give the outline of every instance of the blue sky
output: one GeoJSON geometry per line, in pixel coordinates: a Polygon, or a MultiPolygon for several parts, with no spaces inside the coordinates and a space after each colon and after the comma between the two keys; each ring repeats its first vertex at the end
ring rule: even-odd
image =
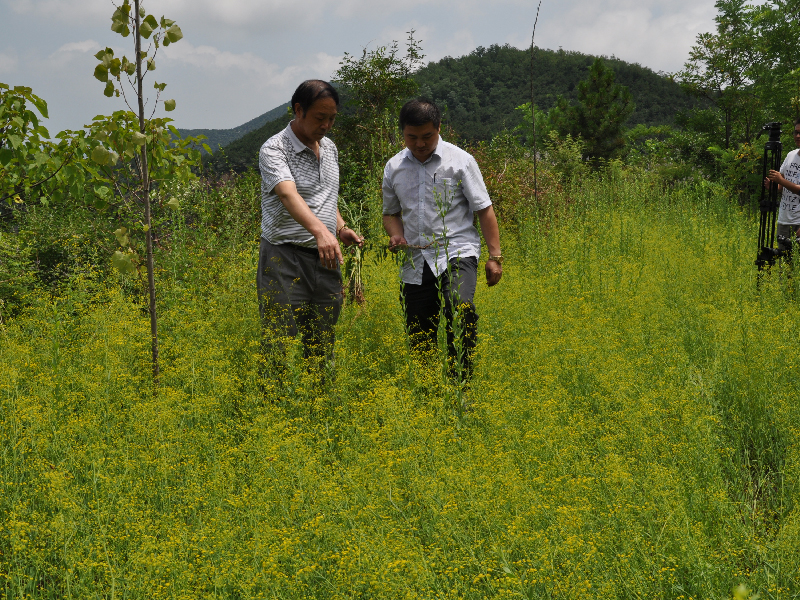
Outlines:
{"type": "MultiPolygon", "coordinates": [[[[177,110],[170,114],[181,128],[233,128],[286,101],[299,82],[310,77],[330,78],[344,53],[359,54],[363,48],[404,40],[409,29],[416,29],[427,61],[466,54],[478,46],[507,43],[517,47],[529,47],[537,2],[517,0],[463,0],[459,2],[407,0],[392,3],[384,0],[145,0],[142,5],[157,17],[164,15],[179,22],[185,39],[159,52],[154,79],[168,84],[164,97],[177,100],[177,110]]],[[[103,97],[102,84],[93,78],[94,54],[106,45],[131,56],[130,37],[124,39],[110,31],[110,17],[114,9],[110,0],[0,0],[0,81],[12,85],[27,85],[49,102],[50,118],[46,124],[52,133],[68,128],[78,129],[96,114],[107,114],[124,107],[121,100],[103,97]]],[[[536,36],[536,46],[615,56],[663,72],[680,70],[698,33],[713,30],[716,11],[712,0],[543,0],[536,36]]]]}

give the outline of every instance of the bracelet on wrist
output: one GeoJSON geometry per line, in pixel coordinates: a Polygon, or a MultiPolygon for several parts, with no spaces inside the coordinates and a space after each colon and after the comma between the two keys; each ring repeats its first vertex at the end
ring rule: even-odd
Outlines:
{"type": "Polygon", "coordinates": [[[343,229],[347,228],[347,227],[346,223],[343,223],[337,230],[336,234],[337,238],[340,238],[340,234],[343,229]]]}
{"type": "Polygon", "coordinates": [[[488,259],[486,260],[490,261],[494,261],[501,265],[502,267],[503,261],[503,256],[501,255],[490,255],[488,259]]]}

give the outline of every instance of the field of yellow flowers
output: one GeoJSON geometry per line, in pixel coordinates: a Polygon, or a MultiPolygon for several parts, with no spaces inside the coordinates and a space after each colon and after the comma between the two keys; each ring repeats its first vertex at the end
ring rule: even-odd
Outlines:
{"type": "Polygon", "coordinates": [[[322,389],[298,366],[288,395],[275,404],[264,400],[259,375],[259,331],[254,283],[258,244],[252,231],[239,243],[186,243],[160,259],[162,382],[156,395],[149,384],[149,324],[128,280],[102,284],[79,278],[55,295],[38,295],[24,312],[0,326],[0,597],[9,598],[197,599],[314,598],[527,598],[729,598],[740,583],[765,600],[800,596],[800,390],[796,280],[778,266],[755,287],[756,219],[711,185],[663,187],[642,176],[613,172],[587,178],[504,232],[505,273],[500,286],[478,288],[479,345],[474,382],[466,392],[449,383],[436,363],[411,358],[402,326],[396,265],[369,252],[364,266],[367,304],[345,308],[338,327],[337,380],[322,389]]]}

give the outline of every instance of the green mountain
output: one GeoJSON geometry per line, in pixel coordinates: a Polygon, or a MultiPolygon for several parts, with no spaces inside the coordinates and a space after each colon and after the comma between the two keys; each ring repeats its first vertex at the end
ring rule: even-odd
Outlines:
{"type": "MultiPolygon", "coordinates": [[[[468,55],[457,58],[447,57],[421,68],[414,76],[420,87],[420,94],[431,98],[443,108],[445,121],[464,139],[470,141],[488,140],[505,128],[512,129],[520,123],[522,115],[515,107],[530,101],[531,59],[529,50],[522,50],[506,45],[494,45],[487,48],[480,47],[468,55]]],[[[655,125],[672,124],[677,113],[695,105],[696,101],[683,92],[679,85],[666,76],[643,66],[629,63],[612,57],[604,60],[615,73],[616,81],[630,89],[636,107],[627,124],[631,126],[638,124],[655,125]]],[[[548,110],[554,105],[559,95],[575,100],[577,84],[586,77],[595,57],[577,52],[536,49],[533,66],[534,102],[541,109],[548,110]]],[[[257,166],[257,156],[260,146],[270,137],[286,126],[290,118],[284,106],[277,120],[268,122],[233,141],[207,160],[207,164],[215,171],[241,170],[257,166]]]]}
{"type": "MultiPolygon", "coordinates": [[[[504,128],[513,128],[521,122],[521,115],[514,108],[531,100],[531,56],[529,50],[522,50],[506,45],[486,48],[480,47],[468,55],[458,58],[445,58],[420,69],[414,76],[420,86],[420,94],[431,98],[445,110],[445,118],[458,134],[468,140],[488,140],[504,128]]],[[[631,126],[638,124],[655,125],[672,124],[677,112],[694,106],[695,102],[672,80],[641,65],[628,63],[612,57],[603,59],[614,72],[617,82],[629,88],[636,107],[627,124],[631,126]]],[[[533,66],[533,97],[537,108],[548,110],[554,106],[560,94],[572,101],[577,97],[577,84],[586,77],[595,57],[577,52],[535,49],[533,66]]]]}
{"type": "Polygon", "coordinates": [[[231,129],[178,129],[182,137],[204,135],[207,137],[206,142],[215,153],[220,146],[224,147],[241,138],[245,135],[286,114],[289,107],[289,102],[277,107],[251,120],[246,123],[231,129]]]}

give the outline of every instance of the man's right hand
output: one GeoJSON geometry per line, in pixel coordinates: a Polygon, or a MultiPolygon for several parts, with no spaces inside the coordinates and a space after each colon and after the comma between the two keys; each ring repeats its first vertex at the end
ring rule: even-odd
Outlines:
{"type": "Polygon", "coordinates": [[[329,269],[334,269],[344,262],[339,243],[335,236],[326,228],[323,228],[315,237],[322,266],[329,269]]]}
{"type": "Polygon", "coordinates": [[[393,252],[397,252],[399,250],[408,246],[408,243],[405,238],[401,235],[390,236],[389,245],[389,250],[393,252]]]}

